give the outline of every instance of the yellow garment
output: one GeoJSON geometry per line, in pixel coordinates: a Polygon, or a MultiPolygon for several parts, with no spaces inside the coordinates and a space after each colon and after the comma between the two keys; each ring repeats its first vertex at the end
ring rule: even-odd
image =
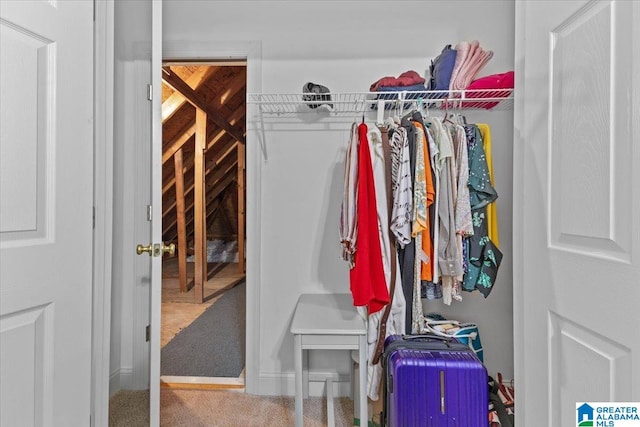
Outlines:
{"type": "MultiPolygon", "coordinates": [[[[481,134],[489,173],[490,183],[495,188],[492,162],[491,147],[491,139],[490,128],[488,124],[477,124],[481,134]]],[[[487,206],[486,216],[487,215],[488,236],[495,246],[499,247],[498,225],[497,212],[497,206],[495,201],[487,206]]]]}

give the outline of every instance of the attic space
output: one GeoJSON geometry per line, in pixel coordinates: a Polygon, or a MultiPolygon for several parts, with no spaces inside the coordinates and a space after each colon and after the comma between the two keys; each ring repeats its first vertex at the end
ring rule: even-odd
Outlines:
{"type": "Polygon", "coordinates": [[[168,245],[174,243],[177,250],[172,261],[177,262],[180,280],[180,292],[186,292],[195,287],[195,302],[201,302],[206,297],[203,293],[203,284],[215,271],[206,269],[209,263],[237,263],[239,272],[244,273],[245,222],[244,217],[245,195],[245,179],[246,89],[246,66],[243,62],[215,63],[164,63],[162,77],[163,169],[162,184],[163,206],[163,241],[168,245]]]}

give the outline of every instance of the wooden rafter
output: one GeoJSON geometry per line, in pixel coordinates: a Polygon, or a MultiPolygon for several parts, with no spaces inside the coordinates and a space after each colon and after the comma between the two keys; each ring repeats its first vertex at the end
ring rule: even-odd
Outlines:
{"type": "MultiPolygon", "coordinates": [[[[230,155],[226,162],[220,163],[215,170],[210,181],[214,183],[213,185],[207,185],[205,190],[207,198],[210,202],[212,196],[216,197],[219,193],[217,184],[225,179],[227,175],[235,173],[237,165],[237,160],[230,155]]],[[[193,184],[192,186],[184,190],[185,200],[185,212],[190,213],[194,207],[195,203],[195,199],[187,204],[186,198],[195,187],[193,184]]],[[[164,225],[163,234],[167,232],[177,223],[175,218],[171,221],[169,221],[164,225]]],[[[163,216],[165,216],[178,205],[175,202],[165,210],[163,216]]],[[[187,227],[191,222],[187,221],[187,227]]],[[[239,145],[236,142],[235,145],[239,145]]],[[[192,214],[187,214],[188,216],[192,214]]]]}
{"type": "MultiPolygon", "coordinates": [[[[245,77],[241,74],[237,75],[228,87],[226,92],[217,97],[212,103],[213,107],[219,106],[220,112],[228,114],[228,120],[231,125],[235,126],[236,122],[246,114],[244,104],[239,107],[233,112],[225,105],[223,97],[229,98],[236,94],[241,88],[245,86],[245,77]]],[[[195,132],[195,118],[192,122],[187,124],[171,142],[168,147],[163,151],[163,164],[170,159],[176,151],[186,143],[195,132]]],[[[216,129],[211,137],[208,138],[207,149],[208,149],[227,132],[222,129],[216,129]]],[[[187,100],[179,92],[175,92],[166,102],[174,96],[182,100],[182,104],[187,100]]],[[[163,117],[165,112],[165,105],[163,102],[163,117]]],[[[187,82],[191,82],[191,77],[187,82]]],[[[202,74],[201,70],[198,74],[202,74]]],[[[206,67],[207,69],[212,67],[206,67]]]]}
{"type": "Polygon", "coordinates": [[[201,304],[204,298],[204,283],[207,277],[206,225],[205,222],[206,216],[204,159],[206,145],[206,126],[207,116],[206,112],[196,108],[196,134],[194,168],[194,223],[195,255],[195,272],[194,276],[195,286],[194,297],[196,303],[201,304]]]}
{"type": "MultiPolygon", "coordinates": [[[[176,91],[162,103],[162,121],[163,123],[173,116],[174,113],[180,109],[187,100],[180,92],[176,91]]],[[[213,67],[198,67],[194,73],[185,81],[188,86],[197,90],[200,85],[213,74],[217,70],[213,67]]]]}
{"type": "Polygon", "coordinates": [[[183,169],[183,152],[181,148],[175,153],[174,159],[175,169],[176,193],[176,213],[178,245],[178,271],[180,290],[182,292],[187,292],[187,266],[186,262],[187,252],[186,229],[185,216],[184,184],[183,169]]]}
{"type": "MultiPolygon", "coordinates": [[[[214,169],[218,167],[223,167],[224,171],[228,170],[222,166],[227,165],[229,165],[229,159],[234,150],[239,144],[233,140],[228,148],[225,149],[214,161],[206,163],[205,176],[207,176],[207,182],[213,181],[214,182],[217,180],[219,175],[215,173],[214,169]],[[211,172],[215,175],[210,176],[211,172]]],[[[163,216],[168,214],[175,206],[175,202],[164,207],[163,216]]],[[[194,184],[192,181],[191,184],[185,187],[185,195],[190,193],[194,188],[194,184]]],[[[186,164],[185,167],[187,174],[191,171],[191,165],[186,164]]],[[[174,177],[171,181],[172,186],[175,182],[175,178],[174,177]]]]}
{"type": "MultiPolygon", "coordinates": [[[[225,90],[215,99],[210,102],[210,105],[214,108],[219,109],[220,112],[227,115],[227,118],[232,113],[231,109],[226,105],[226,102],[234,97],[240,90],[246,86],[246,76],[242,73],[238,73],[232,80],[225,85],[225,90]]],[[[240,106],[244,109],[244,104],[240,106]]]]}
{"type": "Polygon", "coordinates": [[[178,150],[182,149],[184,145],[195,133],[195,121],[186,125],[176,138],[172,140],[168,148],[164,149],[162,160],[163,164],[169,160],[178,150]]]}
{"type": "MultiPolygon", "coordinates": [[[[235,170],[230,170],[212,189],[207,192],[206,202],[207,210],[209,210],[219,204],[218,196],[236,181],[235,170]]],[[[194,215],[192,214],[186,216],[186,230],[192,230],[191,226],[194,221],[194,215]]],[[[194,235],[192,231],[187,233],[187,240],[194,235]]],[[[175,226],[175,221],[172,225],[170,226],[175,226]]],[[[187,209],[187,212],[193,211],[187,209]]],[[[171,237],[175,238],[175,234],[171,237]]],[[[210,216],[208,213],[207,218],[210,216]]]]}
{"type": "Polygon", "coordinates": [[[207,196],[207,202],[211,201],[218,197],[221,192],[229,185],[236,180],[236,175],[235,177],[234,171],[229,171],[212,189],[207,196]]]}
{"type": "Polygon", "coordinates": [[[243,144],[246,142],[242,131],[231,125],[227,120],[218,110],[211,107],[204,99],[176,74],[168,67],[163,67],[163,81],[175,90],[179,92],[193,105],[207,114],[208,118],[230,134],[234,138],[239,142],[243,144]]]}
{"type": "Polygon", "coordinates": [[[238,268],[241,273],[245,272],[245,247],[244,243],[245,239],[245,177],[245,145],[238,145],[237,160],[238,165],[237,172],[237,224],[238,268]]]}
{"type": "MultiPolygon", "coordinates": [[[[219,141],[226,135],[229,135],[223,130],[217,129],[209,134],[207,145],[207,154],[209,154],[219,141]]],[[[235,121],[244,116],[244,106],[241,106],[236,110],[230,118],[231,123],[235,123],[235,121]]],[[[171,179],[163,184],[163,194],[169,190],[174,187],[175,182],[173,179],[171,179]]],[[[184,165],[189,168],[193,165],[189,161],[190,157],[184,165]]],[[[176,147],[176,145],[172,145],[172,149],[176,147]]],[[[165,156],[163,153],[163,164],[165,156]]],[[[195,122],[195,121],[191,123],[195,126],[195,122]]],[[[187,139],[185,142],[189,141],[187,139]]]]}

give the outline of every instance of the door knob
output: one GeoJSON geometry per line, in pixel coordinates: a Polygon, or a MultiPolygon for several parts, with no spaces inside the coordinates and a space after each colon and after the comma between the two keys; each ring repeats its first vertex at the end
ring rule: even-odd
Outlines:
{"type": "Polygon", "coordinates": [[[156,256],[160,256],[165,253],[167,253],[174,256],[176,247],[174,243],[167,245],[161,244],[150,244],[146,246],[142,245],[143,244],[138,244],[136,248],[136,253],[139,255],[146,252],[150,255],[156,256]]]}
{"type": "Polygon", "coordinates": [[[146,246],[142,245],[143,244],[138,244],[136,248],[136,252],[139,256],[140,255],[145,252],[146,252],[151,256],[153,248],[154,247],[150,244],[146,246]]]}
{"type": "Polygon", "coordinates": [[[162,247],[162,251],[163,253],[167,253],[170,255],[174,255],[176,247],[174,243],[169,244],[168,246],[163,243],[162,247]]]}

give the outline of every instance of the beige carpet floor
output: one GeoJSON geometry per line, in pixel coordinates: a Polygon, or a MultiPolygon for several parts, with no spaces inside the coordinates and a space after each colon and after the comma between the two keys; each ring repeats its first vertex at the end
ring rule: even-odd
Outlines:
{"type": "MultiPolygon", "coordinates": [[[[161,426],[170,427],[284,427],[294,426],[294,401],[292,397],[276,397],[252,396],[240,391],[208,390],[187,390],[161,389],[161,426]]],[[[147,391],[119,391],[111,398],[109,412],[109,427],[145,427],[149,425],[148,408],[149,400],[147,391]]],[[[304,427],[319,427],[326,426],[326,400],[322,398],[308,398],[304,404],[304,427]]],[[[336,398],[334,403],[336,426],[353,426],[353,401],[348,398],[336,398]]]]}

